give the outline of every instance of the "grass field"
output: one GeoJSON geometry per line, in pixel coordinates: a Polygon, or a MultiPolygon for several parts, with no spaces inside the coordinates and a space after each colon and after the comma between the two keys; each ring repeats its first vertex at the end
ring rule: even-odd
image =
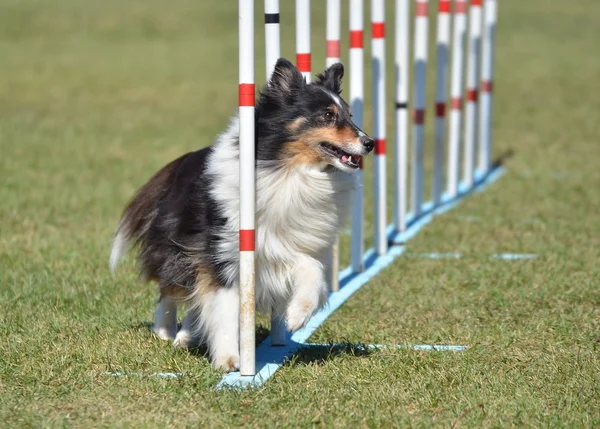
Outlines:
{"type": "MultiPolygon", "coordinates": [[[[514,153],[506,162],[507,174],[494,185],[433,222],[408,245],[407,253],[460,252],[466,256],[459,260],[427,260],[402,256],[340,309],[311,339],[315,342],[468,344],[472,349],[461,353],[432,353],[401,350],[301,354],[287,364],[262,389],[240,392],[211,390],[220,376],[201,355],[178,350],[152,336],[148,329],[156,297],[154,288],[138,284],[131,257],[114,279],[107,270],[108,249],[121,209],[132,194],[158,167],[182,153],[209,144],[235,110],[237,73],[236,3],[210,0],[157,1],[3,0],[0,11],[0,427],[313,427],[505,427],[509,426],[600,427],[600,139],[598,82],[600,78],[600,2],[500,1],[494,116],[495,154],[514,153]],[[146,374],[164,371],[186,372],[192,375],[174,380],[140,376],[114,378],[104,375],[106,370],[146,374]],[[501,261],[488,258],[497,252],[534,253],[540,257],[526,261],[501,261]]],[[[313,2],[314,67],[324,58],[324,2],[313,2]]],[[[294,56],[293,2],[285,2],[283,54],[294,56]]],[[[257,4],[257,77],[264,75],[262,33],[257,4]]],[[[342,240],[347,261],[347,238],[342,240]]]]}

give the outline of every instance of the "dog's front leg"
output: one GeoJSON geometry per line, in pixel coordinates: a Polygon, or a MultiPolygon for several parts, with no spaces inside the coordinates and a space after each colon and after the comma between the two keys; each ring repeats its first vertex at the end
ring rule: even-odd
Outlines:
{"type": "Polygon", "coordinates": [[[294,332],[304,327],[313,314],[321,308],[325,304],[328,294],[328,288],[324,276],[323,264],[316,259],[306,256],[302,256],[297,258],[292,269],[291,276],[293,288],[293,293],[288,305],[286,317],[287,326],[289,331],[294,332]]]}

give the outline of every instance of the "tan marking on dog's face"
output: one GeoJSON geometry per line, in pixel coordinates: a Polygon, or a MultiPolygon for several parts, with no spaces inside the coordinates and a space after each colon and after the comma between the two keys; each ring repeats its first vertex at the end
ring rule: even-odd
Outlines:
{"type": "Polygon", "coordinates": [[[329,108],[337,117],[340,114],[340,110],[337,104],[333,104],[329,106],[329,108]]]}
{"type": "Polygon", "coordinates": [[[293,133],[297,132],[301,125],[305,123],[307,119],[303,117],[300,117],[295,120],[291,123],[286,126],[289,131],[293,133]]]}
{"type": "Polygon", "coordinates": [[[354,129],[350,124],[340,129],[334,125],[321,126],[323,127],[309,129],[302,133],[297,135],[297,140],[286,144],[282,154],[284,161],[289,164],[317,164],[330,161],[330,157],[323,153],[319,146],[319,143],[326,142],[343,148],[345,146],[354,144],[359,145],[358,138],[354,129]]]}
{"type": "Polygon", "coordinates": [[[283,152],[282,156],[285,162],[290,165],[297,164],[316,164],[323,162],[322,157],[317,147],[306,140],[302,139],[293,142],[287,143],[283,152]]]}

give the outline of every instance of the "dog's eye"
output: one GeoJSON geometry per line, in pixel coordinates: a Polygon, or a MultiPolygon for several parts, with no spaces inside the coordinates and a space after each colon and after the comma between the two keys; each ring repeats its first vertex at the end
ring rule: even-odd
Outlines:
{"type": "Polygon", "coordinates": [[[324,119],[328,121],[330,121],[334,119],[334,115],[333,112],[329,111],[327,111],[324,115],[324,119]]]}

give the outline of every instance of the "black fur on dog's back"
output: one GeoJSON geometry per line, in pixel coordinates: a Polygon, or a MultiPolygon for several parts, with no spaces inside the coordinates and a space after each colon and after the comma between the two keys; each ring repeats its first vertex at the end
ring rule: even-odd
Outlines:
{"type": "Polygon", "coordinates": [[[225,220],[217,211],[217,206],[209,192],[211,180],[206,173],[207,160],[212,150],[212,146],[184,155],[163,168],[142,187],[127,206],[117,229],[111,257],[111,267],[113,271],[131,241],[138,247],[140,269],[144,278],[159,280],[161,288],[180,286],[192,291],[197,275],[198,267],[212,267],[218,276],[219,268],[214,265],[214,261],[203,260],[214,254],[218,239],[214,229],[224,224],[225,220]]]}

